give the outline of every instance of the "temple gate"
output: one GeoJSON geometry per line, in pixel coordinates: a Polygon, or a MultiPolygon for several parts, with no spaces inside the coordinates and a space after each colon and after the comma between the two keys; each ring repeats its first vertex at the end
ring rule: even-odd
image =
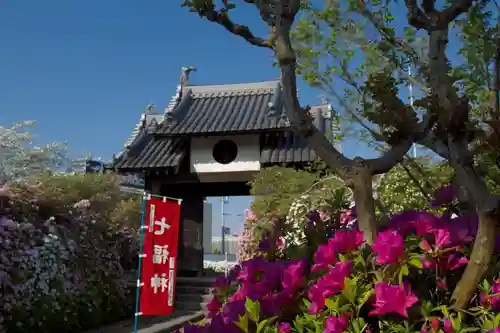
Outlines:
{"type": "MultiPolygon", "coordinates": [[[[145,189],[154,194],[182,198],[178,259],[179,276],[197,276],[203,272],[203,200],[209,196],[228,196],[249,195],[249,181],[262,167],[278,165],[298,168],[317,159],[315,152],[307,146],[303,140],[291,131],[289,122],[282,106],[281,88],[279,80],[262,82],[215,85],[193,85],[188,82],[189,73],[195,68],[183,68],[179,87],[163,113],[155,112],[153,105],[149,105],[125,146],[124,151],[115,158],[114,167],[121,174],[142,174],[145,181],[145,189]]],[[[333,141],[332,124],[332,110],[329,104],[311,107],[315,126],[333,141]]]]}

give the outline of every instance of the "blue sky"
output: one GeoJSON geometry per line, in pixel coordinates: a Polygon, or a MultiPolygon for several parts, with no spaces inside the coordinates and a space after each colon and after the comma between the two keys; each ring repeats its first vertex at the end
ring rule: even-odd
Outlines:
{"type": "MultiPolygon", "coordinates": [[[[50,0],[3,0],[0,9],[0,124],[7,125],[25,120],[37,121],[36,132],[38,142],[66,141],[73,156],[91,153],[96,157],[107,159],[120,150],[146,105],[152,101],[161,111],[170,100],[178,83],[181,66],[195,65],[198,71],[191,76],[191,82],[198,84],[218,84],[268,80],[277,78],[280,74],[272,66],[271,51],[252,47],[243,40],[230,34],[218,26],[201,19],[180,6],[181,1],[169,0],[134,1],[128,0],[84,1],[50,0]]],[[[236,216],[249,206],[250,198],[233,198],[227,208],[227,221],[233,230],[241,230],[242,217],[236,216]]],[[[249,8],[235,15],[235,20],[251,26],[256,33],[264,35],[265,29],[255,9],[249,8]]],[[[299,83],[303,104],[318,104],[320,92],[299,83]]],[[[372,154],[358,142],[343,142],[343,149],[351,156],[372,154]]],[[[220,206],[217,202],[214,206],[214,234],[220,234],[220,206]]]]}

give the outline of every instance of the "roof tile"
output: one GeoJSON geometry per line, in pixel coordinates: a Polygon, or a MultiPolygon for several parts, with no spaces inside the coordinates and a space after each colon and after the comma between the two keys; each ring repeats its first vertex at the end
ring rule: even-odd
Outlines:
{"type": "Polygon", "coordinates": [[[165,123],[157,130],[157,134],[167,135],[190,134],[230,133],[277,129],[283,129],[288,127],[285,118],[281,116],[281,112],[273,112],[276,102],[276,95],[278,88],[278,82],[264,82],[260,84],[246,84],[218,86],[200,86],[186,87],[192,91],[185,94],[185,103],[181,102],[171,115],[173,120],[170,124],[165,123]]]}
{"type": "Polygon", "coordinates": [[[295,134],[291,132],[287,132],[283,133],[274,133],[264,134],[263,139],[263,146],[261,152],[260,163],[264,164],[287,163],[312,162],[318,158],[313,149],[308,147],[305,141],[295,134]]]}
{"type": "Polygon", "coordinates": [[[114,166],[118,169],[131,169],[154,168],[178,167],[186,153],[186,142],[183,140],[176,140],[164,138],[157,139],[150,136],[148,138],[149,142],[145,145],[143,149],[138,149],[129,152],[114,166]]]}

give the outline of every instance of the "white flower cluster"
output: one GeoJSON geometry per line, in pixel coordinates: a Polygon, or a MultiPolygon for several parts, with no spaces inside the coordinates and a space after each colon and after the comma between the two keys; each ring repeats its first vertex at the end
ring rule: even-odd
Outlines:
{"type": "Polygon", "coordinates": [[[286,244],[294,245],[298,245],[302,244],[306,237],[305,233],[305,229],[307,221],[306,216],[312,209],[311,199],[310,195],[304,195],[292,203],[287,214],[285,222],[285,226],[286,232],[284,236],[286,244]]]}
{"type": "Polygon", "coordinates": [[[223,273],[232,269],[237,264],[236,262],[220,261],[219,262],[204,260],[203,264],[205,269],[211,269],[216,272],[221,273],[223,273]]]}

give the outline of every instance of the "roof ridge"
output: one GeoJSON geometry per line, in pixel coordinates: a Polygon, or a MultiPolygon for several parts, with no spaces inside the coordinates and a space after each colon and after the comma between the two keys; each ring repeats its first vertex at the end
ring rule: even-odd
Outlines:
{"type": "Polygon", "coordinates": [[[253,90],[267,90],[276,89],[279,80],[274,80],[270,81],[249,82],[245,83],[224,84],[214,85],[189,85],[185,87],[190,90],[195,94],[201,93],[222,92],[240,91],[253,90]]]}

